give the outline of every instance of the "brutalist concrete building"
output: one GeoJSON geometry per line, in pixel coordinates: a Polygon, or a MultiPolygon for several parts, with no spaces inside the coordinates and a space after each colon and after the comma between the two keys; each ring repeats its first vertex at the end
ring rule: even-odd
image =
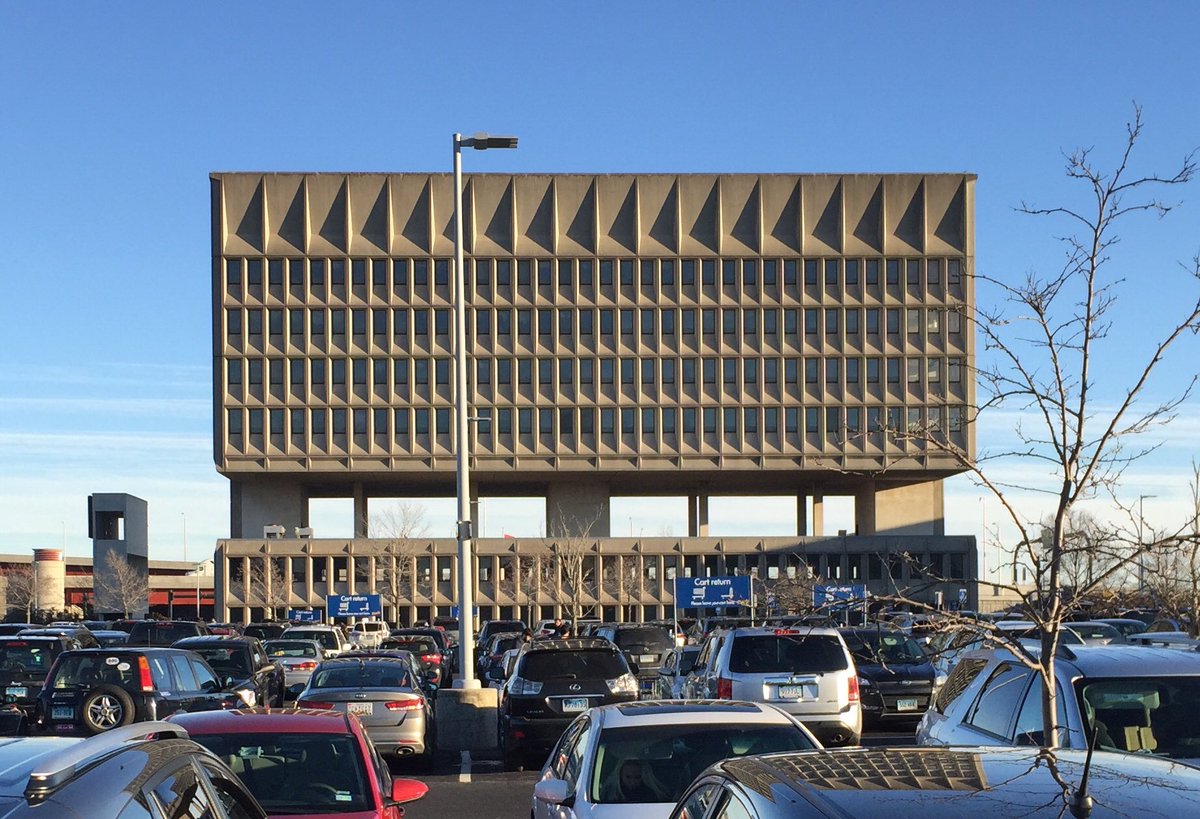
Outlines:
{"type": "MultiPolygon", "coordinates": [[[[973,457],[973,174],[806,175],[780,174],[467,175],[464,196],[469,384],[473,497],[545,496],[547,539],[477,540],[479,600],[485,619],[526,606],[548,615],[580,595],[604,618],[663,616],[670,611],[672,576],[752,572],[766,582],[803,574],[928,596],[969,587],[976,571],[974,538],[945,535],[942,480],[963,470],[962,463],[896,431],[933,430],[973,457]],[[711,538],[707,531],[709,496],[790,495],[798,500],[795,538],[711,538]],[[647,539],[611,537],[609,499],[623,495],[689,497],[689,536],[647,539]],[[582,541],[590,584],[565,591],[553,559],[564,537],[582,541]],[[823,530],[822,499],[834,495],[854,498],[855,531],[831,536],[823,530]]],[[[231,539],[218,544],[217,595],[233,618],[260,616],[265,608],[322,606],[325,594],[379,591],[389,553],[366,527],[372,497],[454,496],[453,191],[450,174],[213,173],[214,460],[231,485],[231,539]],[[357,534],[346,541],[305,538],[310,498],[353,497],[357,534]]],[[[454,602],[454,539],[406,541],[416,567],[390,586],[389,616],[408,621],[446,613],[454,602]]]]}

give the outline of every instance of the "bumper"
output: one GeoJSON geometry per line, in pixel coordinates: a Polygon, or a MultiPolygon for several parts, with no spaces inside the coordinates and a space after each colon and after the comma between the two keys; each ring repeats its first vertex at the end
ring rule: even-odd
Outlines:
{"type": "Polygon", "coordinates": [[[847,746],[858,745],[861,741],[861,719],[856,726],[840,720],[819,720],[801,719],[804,725],[825,747],[847,746]]]}
{"type": "Polygon", "coordinates": [[[426,749],[424,725],[423,721],[413,721],[405,720],[405,724],[397,726],[364,726],[365,731],[372,742],[382,754],[392,754],[400,756],[421,755],[426,749]]]}
{"type": "Polygon", "coordinates": [[[929,707],[932,695],[930,690],[912,691],[913,690],[883,691],[863,687],[862,693],[862,706],[865,717],[898,721],[919,719],[929,707]]]}
{"type": "Polygon", "coordinates": [[[576,716],[575,715],[565,718],[548,718],[530,719],[519,717],[509,718],[506,723],[505,747],[511,751],[524,753],[533,750],[543,750],[548,752],[558,740],[564,730],[568,727],[576,716]]]}

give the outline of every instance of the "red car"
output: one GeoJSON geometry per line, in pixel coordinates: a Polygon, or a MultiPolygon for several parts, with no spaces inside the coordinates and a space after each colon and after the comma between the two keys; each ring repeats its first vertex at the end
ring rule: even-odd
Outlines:
{"type": "Polygon", "coordinates": [[[404,811],[400,804],[421,798],[429,790],[421,781],[392,777],[387,766],[367,737],[358,719],[341,712],[260,708],[254,709],[176,714],[170,720],[186,728],[190,738],[208,748],[228,764],[270,817],[297,819],[399,819],[404,811]]]}

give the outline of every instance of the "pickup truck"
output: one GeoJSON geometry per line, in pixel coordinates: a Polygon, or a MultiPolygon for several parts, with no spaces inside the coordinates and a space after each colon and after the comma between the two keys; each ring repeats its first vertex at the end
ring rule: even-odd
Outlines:
{"type": "Polygon", "coordinates": [[[348,635],[349,642],[356,648],[379,648],[385,638],[389,636],[390,628],[385,622],[377,620],[363,620],[354,624],[348,635]]]}

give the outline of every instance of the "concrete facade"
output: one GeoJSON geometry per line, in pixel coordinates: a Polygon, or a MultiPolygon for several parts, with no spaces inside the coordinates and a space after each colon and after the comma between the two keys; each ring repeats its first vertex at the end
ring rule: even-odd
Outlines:
{"type": "Polygon", "coordinates": [[[120,614],[138,617],[145,616],[149,609],[148,592],[148,506],[145,500],[123,493],[96,493],[88,497],[88,533],[93,542],[93,563],[95,575],[95,611],[100,614],[120,614]],[[110,555],[130,569],[140,579],[139,583],[146,589],[146,600],[128,600],[129,606],[122,605],[121,597],[128,583],[123,583],[110,561],[110,555]]]}

